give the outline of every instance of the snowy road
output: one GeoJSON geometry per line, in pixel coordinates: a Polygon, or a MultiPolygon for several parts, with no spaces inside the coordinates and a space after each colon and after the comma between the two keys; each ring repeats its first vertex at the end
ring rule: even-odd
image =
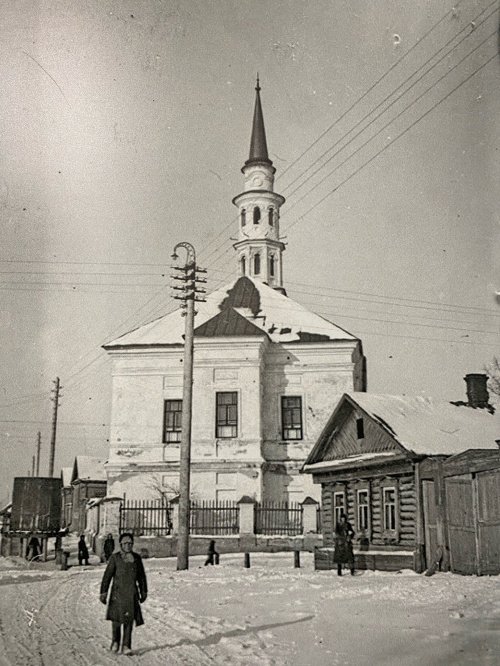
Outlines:
{"type": "Polygon", "coordinates": [[[393,574],[367,572],[339,578],[331,572],[313,572],[311,556],[304,556],[302,569],[294,569],[291,554],[273,555],[252,555],[252,569],[242,568],[242,555],[224,556],[220,567],[200,567],[201,558],[192,558],[190,571],[176,572],[174,560],[146,560],[150,594],[143,608],[146,624],[134,631],[134,654],[131,658],[108,653],[110,626],[104,619],[105,608],[98,602],[98,589],[103,570],[101,566],[65,571],[0,571],[0,665],[105,666],[131,660],[138,664],[162,666],[220,664],[235,666],[330,666],[338,664],[371,665],[500,664],[500,578],[477,578],[438,574],[430,579],[408,572],[393,574]]]}

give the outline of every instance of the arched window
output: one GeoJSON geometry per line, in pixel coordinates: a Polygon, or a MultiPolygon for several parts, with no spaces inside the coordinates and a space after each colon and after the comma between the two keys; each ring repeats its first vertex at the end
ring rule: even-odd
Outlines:
{"type": "Polygon", "coordinates": [[[261,217],[261,212],[259,207],[255,207],[253,210],[253,223],[255,224],[259,224],[261,217]]]}
{"type": "Polygon", "coordinates": [[[269,259],[269,273],[270,277],[274,277],[275,275],[275,256],[273,255],[271,255],[269,259]]]}
{"type": "Polygon", "coordinates": [[[269,225],[272,226],[274,225],[274,211],[273,207],[270,207],[268,213],[268,217],[269,225]]]}
{"type": "Polygon", "coordinates": [[[246,257],[244,256],[242,256],[240,261],[241,267],[241,275],[245,276],[246,274],[246,257]]]}
{"type": "Polygon", "coordinates": [[[254,255],[254,275],[259,275],[260,273],[260,254],[258,253],[254,255]]]}
{"type": "Polygon", "coordinates": [[[241,211],[241,226],[245,226],[246,224],[246,211],[247,210],[243,209],[241,211]]]}

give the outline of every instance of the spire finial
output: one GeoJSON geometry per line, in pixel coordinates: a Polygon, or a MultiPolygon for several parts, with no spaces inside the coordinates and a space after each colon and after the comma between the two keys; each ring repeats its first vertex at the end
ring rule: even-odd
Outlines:
{"type": "Polygon", "coordinates": [[[255,90],[258,92],[260,92],[261,89],[259,79],[259,74],[257,71],[256,86],[255,90]]]}

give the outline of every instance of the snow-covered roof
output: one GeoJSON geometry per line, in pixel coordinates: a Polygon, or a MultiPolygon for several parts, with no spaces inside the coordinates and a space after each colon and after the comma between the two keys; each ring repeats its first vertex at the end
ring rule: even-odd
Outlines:
{"type": "Polygon", "coordinates": [[[104,466],[106,459],[97,458],[88,456],[82,456],[80,455],[75,457],[72,475],[72,481],[78,480],[106,481],[107,478],[104,466]]]}
{"type": "Polygon", "coordinates": [[[71,485],[73,468],[71,467],[63,467],[61,470],[61,476],[63,487],[67,487],[71,485]]]}
{"type": "MultiPolygon", "coordinates": [[[[196,308],[198,312],[195,321],[195,337],[226,337],[249,334],[255,335],[255,331],[241,326],[240,318],[243,317],[274,342],[309,342],[334,340],[353,341],[358,339],[349,333],[276,290],[261,282],[248,277],[241,277],[208,295],[206,301],[197,303],[196,308]],[[212,326],[208,326],[208,322],[217,317],[221,312],[234,310],[241,317],[219,318],[212,326]]],[[[131,346],[149,346],[178,345],[183,344],[185,320],[179,309],[142,326],[104,345],[106,349],[119,348],[131,346]]]]}
{"type": "Polygon", "coordinates": [[[382,452],[370,452],[348,456],[348,457],[331,460],[325,460],[310,464],[304,464],[303,469],[305,471],[319,470],[327,468],[339,467],[359,463],[374,462],[387,461],[388,459],[401,458],[401,454],[396,451],[386,451],[382,452]]]}
{"type": "MultiPolygon", "coordinates": [[[[324,459],[331,456],[329,440],[336,426],[345,405],[357,406],[377,422],[407,451],[419,455],[453,455],[471,449],[499,449],[495,441],[500,439],[500,413],[492,414],[484,409],[475,409],[465,406],[456,406],[446,401],[436,401],[429,397],[380,395],[360,392],[351,392],[343,395],[305,463],[304,470],[310,471],[324,460],[326,468],[340,463],[335,460],[324,459]]],[[[356,456],[340,459],[342,464],[348,460],[362,464],[364,459],[355,460],[356,456]]]]}

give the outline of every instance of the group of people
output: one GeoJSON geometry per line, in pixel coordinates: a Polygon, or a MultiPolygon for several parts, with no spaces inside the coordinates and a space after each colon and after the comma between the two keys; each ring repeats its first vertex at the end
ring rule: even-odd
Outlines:
{"type": "MultiPolygon", "coordinates": [[[[121,649],[123,654],[132,654],[132,632],[134,624],[138,626],[145,624],[140,605],[146,601],[148,592],[146,575],[141,556],[133,551],[134,539],[132,533],[122,533],[119,538],[119,550],[115,553],[113,536],[109,534],[104,544],[104,556],[107,563],[100,587],[100,602],[107,606],[106,619],[112,622],[112,636],[110,650],[115,653],[121,649]]],[[[355,533],[344,512],[341,512],[335,527],[335,542],[334,561],[337,565],[337,573],[341,577],[343,565],[347,565],[354,576],[354,558],[352,540],[355,533]]],[[[219,555],[215,546],[215,540],[210,540],[205,566],[219,563],[219,555]]]]}
{"type": "MultiPolygon", "coordinates": [[[[83,563],[87,566],[89,565],[89,553],[87,545],[85,540],[85,536],[82,534],[79,539],[78,544],[78,562],[81,567],[83,563]]],[[[115,547],[115,543],[112,534],[108,534],[104,542],[103,547],[103,553],[106,563],[110,558],[114,551],[115,547]]]]}

